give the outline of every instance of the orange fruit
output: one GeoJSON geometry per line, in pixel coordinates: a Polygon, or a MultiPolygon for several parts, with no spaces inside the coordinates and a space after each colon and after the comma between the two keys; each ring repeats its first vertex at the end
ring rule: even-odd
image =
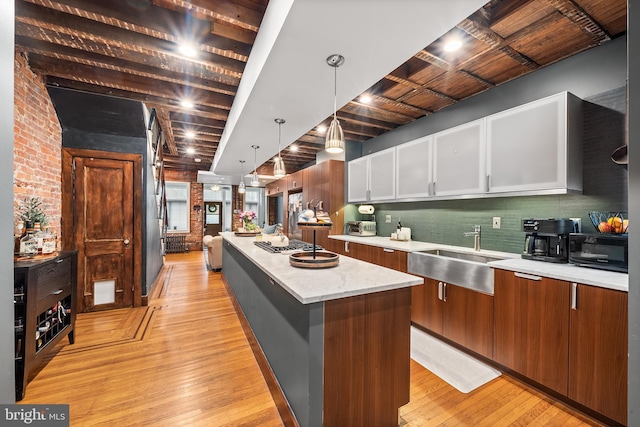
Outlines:
{"type": "Polygon", "coordinates": [[[617,233],[622,233],[623,223],[622,219],[619,217],[609,217],[607,223],[610,227],[612,232],[617,233]]]}

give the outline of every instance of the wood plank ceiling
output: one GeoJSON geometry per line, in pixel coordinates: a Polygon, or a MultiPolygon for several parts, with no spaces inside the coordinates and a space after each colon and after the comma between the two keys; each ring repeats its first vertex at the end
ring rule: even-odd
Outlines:
{"type": "MultiPolygon", "coordinates": [[[[164,150],[165,168],[184,171],[209,170],[245,66],[269,0],[16,0],[16,53],[26,53],[31,68],[44,76],[47,84],[141,101],[154,109],[167,138],[164,150]],[[197,58],[189,58],[177,50],[180,41],[195,38],[199,41],[197,58]],[[188,147],[194,147],[199,162],[186,152],[188,147]],[[191,108],[180,105],[183,99],[191,100],[195,106],[191,108]],[[195,138],[189,139],[187,131],[195,132],[195,138]]],[[[606,42],[626,32],[627,0],[493,0],[416,54],[365,92],[371,100],[354,99],[337,112],[347,140],[365,141],[527,73],[606,42]],[[464,47],[454,52],[444,52],[443,45],[452,35],[462,40],[464,47]]],[[[282,155],[289,174],[314,161],[325,136],[315,127],[294,143],[298,150],[284,149],[282,155]]],[[[258,168],[260,174],[271,175],[273,166],[271,160],[258,168]]]]}

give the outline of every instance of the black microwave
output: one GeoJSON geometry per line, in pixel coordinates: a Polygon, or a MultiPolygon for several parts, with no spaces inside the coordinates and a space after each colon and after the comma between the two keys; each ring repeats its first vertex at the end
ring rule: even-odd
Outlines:
{"type": "Polygon", "coordinates": [[[627,273],[628,271],[628,235],[604,234],[593,234],[571,233],[569,236],[569,263],[581,266],[627,273]]]}

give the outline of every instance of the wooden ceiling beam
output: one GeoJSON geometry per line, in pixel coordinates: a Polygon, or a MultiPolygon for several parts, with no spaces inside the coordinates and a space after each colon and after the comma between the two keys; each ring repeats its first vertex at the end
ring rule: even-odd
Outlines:
{"type": "Polygon", "coordinates": [[[538,69],[540,66],[536,62],[512,48],[507,41],[494,32],[489,28],[481,23],[470,19],[464,19],[457,27],[472,37],[486,44],[492,49],[496,49],[523,65],[532,70],[538,69]]]}
{"type": "Polygon", "coordinates": [[[338,118],[342,123],[342,121],[350,123],[355,125],[359,125],[371,127],[388,131],[393,129],[397,127],[395,124],[388,122],[371,118],[364,117],[359,115],[349,113],[341,111],[338,111],[338,118]]]}
{"type": "Polygon", "coordinates": [[[166,147],[168,151],[169,155],[177,155],[178,152],[174,138],[173,131],[169,117],[168,112],[164,109],[156,108],[156,119],[159,125],[163,132],[165,141],[166,147]]]}
{"type": "MultiPolygon", "coordinates": [[[[433,90],[404,78],[394,75],[390,74],[384,78],[399,84],[412,88],[413,90],[422,92],[439,97],[445,99],[454,103],[459,102],[459,100],[446,94],[433,90]]],[[[400,102],[401,101],[411,96],[415,96],[415,91],[399,98],[400,102]]]]}
{"type": "MultiPolygon", "coordinates": [[[[76,38],[84,39],[103,44],[107,50],[115,47],[163,59],[169,66],[173,63],[177,70],[183,67],[186,62],[194,67],[203,67],[221,74],[239,78],[244,70],[246,62],[209,53],[201,55],[202,59],[189,59],[179,54],[175,43],[136,33],[51,9],[19,1],[16,10],[16,21],[76,38]]],[[[56,34],[52,40],[56,40],[56,34]]]]}
{"type": "Polygon", "coordinates": [[[161,69],[91,52],[82,51],[72,48],[22,36],[16,36],[16,44],[22,47],[26,52],[70,62],[98,68],[110,70],[150,79],[159,80],[170,83],[181,84],[188,82],[189,87],[220,93],[225,95],[234,96],[236,92],[237,86],[192,76],[186,79],[184,74],[161,69]]]}
{"type": "Polygon", "coordinates": [[[184,86],[146,79],[109,70],[97,69],[85,65],[63,61],[52,61],[46,57],[32,55],[29,59],[30,66],[48,75],[109,87],[129,92],[145,94],[157,98],[165,99],[174,101],[173,105],[178,106],[180,102],[180,94],[190,93],[197,104],[198,108],[208,108],[227,112],[231,109],[232,97],[214,92],[186,90],[184,86]]]}
{"type": "Polygon", "coordinates": [[[199,128],[224,129],[225,125],[225,120],[215,120],[204,117],[200,117],[196,115],[183,113],[179,112],[170,112],[170,117],[172,122],[194,127],[199,128]]]}
{"type": "Polygon", "coordinates": [[[38,5],[69,14],[145,35],[148,35],[178,44],[184,38],[194,39],[202,50],[246,62],[252,46],[253,41],[246,43],[219,36],[211,33],[211,22],[207,20],[200,20],[192,17],[189,21],[188,34],[177,34],[177,29],[184,27],[184,15],[158,6],[150,5],[144,8],[137,8],[132,6],[132,2],[125,0],[22,0],[38,5]]]}
{"type": "Polygon", "coordinates": [[[600,25],[583,9],[573,1],[569,0],[546,0],[546,2],[552,6],[564,16],[574,23],[591,37],[594,41],[598,45],[610,40],[611,40],[611,35],[600,25]]]}
{"type": "Polygon", "coordinates": [[[263,7],[258,3],[254,4],[254,7],[246,7],[237,2],[230,0],[153,0],[154,4],[171,9],[177,7],[182,9],[195,16],[205,16],[222,21],[253,31],[257,33],[265,11],[267,7],[263,7]]]}

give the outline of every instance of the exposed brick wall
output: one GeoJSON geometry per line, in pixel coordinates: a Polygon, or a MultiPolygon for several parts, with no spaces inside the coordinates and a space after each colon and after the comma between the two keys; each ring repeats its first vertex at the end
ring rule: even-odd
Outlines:
{"type": "Polygon", "coordinates": [[[14,218],[18,221],[18,207],[25,198],[38,196],[43,202],[44,210],[48,217],[48,225],[61,237],[61,159],[62,131],[54,108],[44,84],[42,77],[32,71],[29,67],[26,55],[17,51],[14,60],[14,135],[14,218]]]}
{"type": "Polygon", "coordinates": [[[190,182],[190,204],[189,208],[190,214],[190,233],[186,235],[186,240],[189,250],[202,250],[202,240],[204,232],[204,220],[203,185],[197,182],[197,174],[189,172],[173,171],[164,170],[165,181],[180,182],[190,182]],[[202,208],[197,211],[192,207],[198,205],[202,208]]]}

